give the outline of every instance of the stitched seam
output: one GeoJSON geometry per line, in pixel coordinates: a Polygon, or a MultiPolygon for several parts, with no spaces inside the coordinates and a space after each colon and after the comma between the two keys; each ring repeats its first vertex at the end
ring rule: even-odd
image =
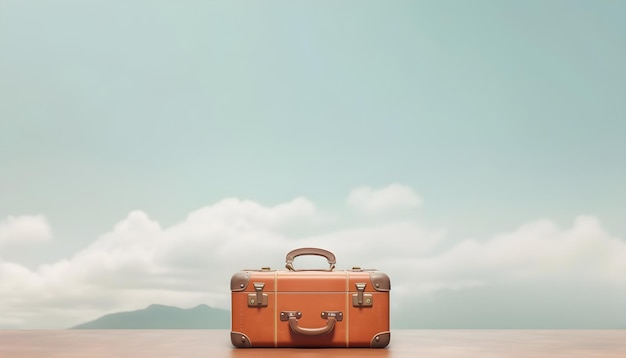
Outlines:
{"type": "Polygon", "coordinates": [[[277,326],[278,328],[277,315],[277,301],[278,293],[277,284],[278,282],[277,277],[278,271],[276,271],[274,277],[274,346],[278,348],[277,326]]]}
{"type": "Polygon", "coordinates": [[[350,296],[349,285],[349,272],[345,270],[346,274],[346,310],[345,308],[346,314],[345,313],[346,319],[346,347],[349,348],[349,329],[350,317],[349,308],[350,310],[349,301],[350,296]]]}

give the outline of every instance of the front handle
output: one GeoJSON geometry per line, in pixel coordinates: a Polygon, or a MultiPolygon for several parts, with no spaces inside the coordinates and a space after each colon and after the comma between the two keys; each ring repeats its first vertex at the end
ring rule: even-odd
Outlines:
{"type": "Polygon", "coordinates": [[[302,335],[311,336],[323,335],[332,332],[337,321],[343,321],[343,313],[340,311],[325,311],[321,313],[321,319],[327,319],[326,326],[315,328],[306,328],[299,326],[298,319],[302,317],[302,313],[299,311],[284,311],[280,313],[280,320],[289,322],[290,329],[294,332],[302,335]]]}
{"type": "Polygon", "coordinates": [[[309,336],[314,336],[327,334],[331,332],[334,328],[336,320],[335,317],[328,317],[326,326],[321,327],[317,328],[305,328],[298,325],[298,321],[296,317],[289,317],[289,325],[292,331],[299,334],[309,336]]]}

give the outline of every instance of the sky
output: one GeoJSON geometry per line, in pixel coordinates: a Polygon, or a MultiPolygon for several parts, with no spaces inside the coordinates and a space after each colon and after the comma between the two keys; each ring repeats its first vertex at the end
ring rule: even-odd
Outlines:
{"type": "Polygon", "coordinates": [[[313,245],[334,251],[338,269],[373,266],[391,275],[392,326],[428,328],[626,328],[626,37],[626,3],[615,1],[255,1],[236,1],[0,0],[0,328],[66,328],[111,312],[139,309],[154,303],[190,307],[203,303],[229,309],[229,277],[239,269],[269,266],[282,269],[287,251],[313,245]]]}

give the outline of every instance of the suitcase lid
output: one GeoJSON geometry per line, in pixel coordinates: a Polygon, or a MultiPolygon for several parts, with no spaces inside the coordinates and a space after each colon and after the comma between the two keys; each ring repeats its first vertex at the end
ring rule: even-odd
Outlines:
{"type": "Polygon", "coordinates": [[[289,252],[286,257],[286,266],[289,271],[278,271],[265,267],[259,270],[244,270],[237,273],[231,278],[231,291],[236,292],[246,291],[251,292],[307,292],[311,293],[326,292],[359,292],[390,291],[390,281],[388,275],[376,270],[364,270],[355,266],[352,270],[333,271],[336,263],[334,254],[326,250],[315,248],[301,248],[289,252]],[[303,255],[316,255],[326,257],[329,264],[329,269],[308,270],[297,270],[293,265],[294,258],[303,255]]]}

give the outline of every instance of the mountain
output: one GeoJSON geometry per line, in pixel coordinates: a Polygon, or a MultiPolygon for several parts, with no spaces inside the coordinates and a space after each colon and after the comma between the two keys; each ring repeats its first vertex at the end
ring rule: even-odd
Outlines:
{"type": "Polygon", "coordinates": [[[122,312],[105,315],[95,320],[72,327],[72,329],[225,329],[229,328],[230,320],[230,312],[226,310],[212,308],[204,304],[188,309],[183,309],[176,307],[154,304],[144,309],[128,312],[122,312]]]}

